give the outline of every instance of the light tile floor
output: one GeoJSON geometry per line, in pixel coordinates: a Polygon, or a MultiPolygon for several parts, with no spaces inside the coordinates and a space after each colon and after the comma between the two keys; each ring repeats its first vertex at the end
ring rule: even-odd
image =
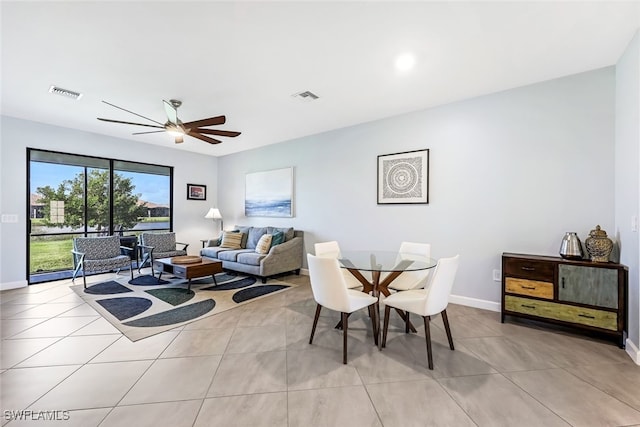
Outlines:
{"type": "MultiPolygon", "coordinates": [[[[342,365],[342,332],[333,328],[339,315],[323,309],[313,345],[307,344],[315,308],[307,276],[288,276],[280,279],[298,284],[295,289],[132,343],[70,290],[68,280],[1,292],[0,399],[3,426],[39,425],[90,426],[404,426],[640,426],[640,368],[615,344],[562,330],[510,320],[502,325],[499,314],[452,304],[448,309],[456,350],[450,352],[440,317],[433,319],[434,371],[427,370],[423,326],[408,336],[394,313],[386,349],[381,352],[374,346],[366,310],[353,315],[350,322],[348,365],[342,365]],[[67,421],[15,420],[9,411],[31,410],[38,416],[57,409],[67,421]]],[[[113,278],[112,274],[90,279],[94,282],[113,278]]]]}

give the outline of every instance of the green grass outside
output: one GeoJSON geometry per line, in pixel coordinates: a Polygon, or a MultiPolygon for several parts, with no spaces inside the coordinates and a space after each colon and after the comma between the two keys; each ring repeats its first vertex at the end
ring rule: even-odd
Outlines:
{"type": "Polygon", "coordinates": [[[51,239],[33,240],[32,238],[30,249],[30,273],[53,271],[69,269],[73,269],[73,261],[71,252],[73,239],[73,236],[64,236],[64,239],[60,238],[55,240],[51,239]]]}
{"type": "MultiPolygon", "coordinates": [[[[137,221],[144,223],[169,222],[170,217],[139,217],[137,221]]],[[[31,223],[32,227],[36,227],[40,226],[44,227],[46,224],[45,219],[41,218],[32,218],[31,223]]]]}
{"type": "MultiPolygon", "coordinates": [[[[71,252],[74,236],[58,236],[36,237],[31,239],[30,254],[30,274],[73,269],[73,261],[71,252]]],[[[145,218],[140,218],[140,222],[150,223],[169,222],[169,217],[149,217],[145,218]]],[[[44,219],[32,219],[32,225],[44,224],[44,219]]],[[[142,231],[139,231],[131,234],[137,235],[142,231]]]]}
{"type": "Polygon", "coordinates": [[[147,223],[165,222],[169,222],[169,217],[140,217],[139,220],[140,222],[147,223]]]}

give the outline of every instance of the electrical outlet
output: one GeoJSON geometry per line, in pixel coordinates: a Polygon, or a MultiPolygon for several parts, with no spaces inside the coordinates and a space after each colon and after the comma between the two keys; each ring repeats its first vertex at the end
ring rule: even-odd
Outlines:
{"type": "Polygon", "coordinates": [[[497,282],[501,282],[502,278],[501,279],[501,274],[500,270],[494,269],[493,272],[493,280],[497,282]]]}

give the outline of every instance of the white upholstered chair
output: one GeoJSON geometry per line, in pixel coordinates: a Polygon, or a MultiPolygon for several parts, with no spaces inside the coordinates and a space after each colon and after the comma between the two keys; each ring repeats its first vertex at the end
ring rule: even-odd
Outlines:
{"type": "MultiPolygon", "coordinates": [[[[340,250],[339,245],[337,241],[330,241],[326,242],[314,243],[315,254],[316,256],[333,258],[336,259],[340,258],[340,250]]],[[[342,273],[344,277],[347,288],[351,289],[355,289],[362,288],[362,284],[347,270],[343,268],[341,268],[342,273]]]]}
{"type": "Polygon", "coordinates": [[[378,299],[362,292],[347,288],[340,266],[336,258],[330,257],[320,257],[309,254],[307,256],[312,292],[317,305],[309,342],[312,343],[321,310],[324,307],[341,313],[343,333],[343,363],[347,364],[348,315],[363,308],[375,305],[375,310],[369,310],[372,322],[374,337],[378,337],[377,328],[377,315],[378,309],[377,305],[378,299]]]}
{"type": "MultiPolygon", "coordinates": [[[[413,289],[424,288],[429,279],[431,269],[425,269],[427,270],[405,271],[397,277],[394,281],[389,284],[389,288],[398,291],[403,291],[413,289]]],[[[400,248],[398,256],[398,262],[405,260],[420,260],[424,258],[430,258],[431,249],[431,245],[427,243],[402,242],[400,248]]]]}
{"type": "Polygon", "coordinates": [[[414,289],[395,293],[383,300],[385,307],[385,312],[382,342],[382,347],[385,347],[390,313],[390,308],[393,307],[406,312],[406,324],[405,331],[408,332],[409,313],[417,314],[423,317],[424,321],[428,363],[429,369],[433,370],[433,362],[429,323],[430,317],[441,313],[450,349],[455,350],[446,311],[448,300],[457,271],[459,263],[459,254],[454,257],[440,259],[426,289],[414,289]]]}

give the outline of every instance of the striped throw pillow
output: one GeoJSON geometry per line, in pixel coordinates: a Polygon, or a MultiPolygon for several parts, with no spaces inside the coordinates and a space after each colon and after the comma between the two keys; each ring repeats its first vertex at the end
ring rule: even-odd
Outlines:
{"type": "Polygon", "coordinates": [[[243,236],[243,233],[233,232],[224,232],[222,237],[222,241],[220,245],[221,248],[236,249],[241,249],[241,244],[243,236]]]}
{"type": "Polygon", "coordinates": [[[272,236],[271,234],[265,234],[260,237],[260,238],[256,246],[255,251],[256,253],[261,254],[267,254],[269,251],[271,246],[272,236]]]}

